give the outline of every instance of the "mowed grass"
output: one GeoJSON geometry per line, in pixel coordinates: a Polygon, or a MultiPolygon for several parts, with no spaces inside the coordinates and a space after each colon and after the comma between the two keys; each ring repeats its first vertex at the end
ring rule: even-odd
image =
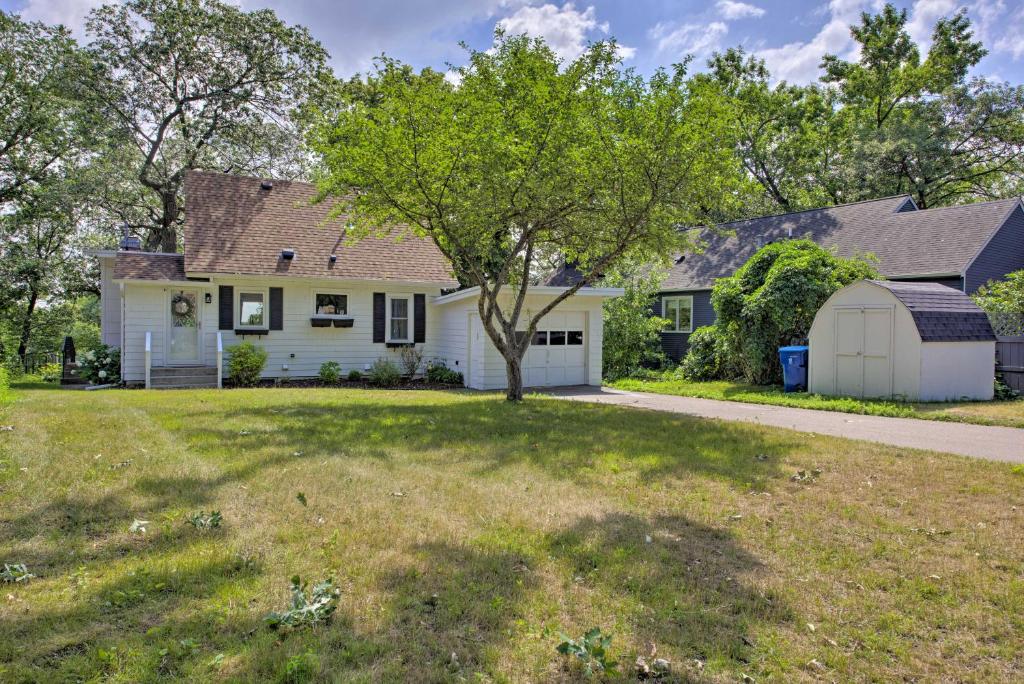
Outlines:
{"type": "Polygon", "coordinates": [[[673,681],[936,681],[1020,681],[1024,676],[1024,474],[1010,466],[737,424],[536,397],[512,406],[493,394],[341,390],[121,391],[85,392],[26,389],[0,416],[13,430],[0,433],[0,563],[26,563],[36,580],[0,586],[0,680],[449,681],[544,682],[582,679],[581,671],[555,652],[559,631],[576,636],[596,625],[614,636],[610,651],[621,662],[619,680],[633,679],[632,662],[652,645],[673,664],[673,681]],[[282,634],[267,629],[262,617],[286,605],[290,576],[316,581],[331,575],[343,592],[330,625],[282,634]],[[224,526],[203,532],[185,524],[188,514],[219,509],[224,526]],[[792,482],[795,471],[821,469],[814,481],[792,482]],[[134,519],[149,521],[144,534],[129,532],[134,519]]]}
{"type": "Polygon", "coordinates": [[[775,405],[869,415],[948,421],[1024,428],[1024,400],[979,402],[901,402],[874,400],[863,400],[845,397],[829,397],[802,392],[786,393],[779,386],[759,386],[733,381],[694,382],[683,380],[656,380],[623,379],[609,383],[611,388],[671,395],[775,405]]]}

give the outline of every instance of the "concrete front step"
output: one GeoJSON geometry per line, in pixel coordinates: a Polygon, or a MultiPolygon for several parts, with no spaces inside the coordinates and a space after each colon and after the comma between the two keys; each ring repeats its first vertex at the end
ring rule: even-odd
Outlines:
{"type": "Polygon", "coordinates": [[[150,388],[168,389],[173,388],[217,388],[217,368],[212,366],[185,366],[181,367],[168,367],[150,368],[150,388]]]}

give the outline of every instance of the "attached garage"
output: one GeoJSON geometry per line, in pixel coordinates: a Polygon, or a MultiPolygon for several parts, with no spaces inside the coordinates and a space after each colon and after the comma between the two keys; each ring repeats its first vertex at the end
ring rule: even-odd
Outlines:
{"type": "Polygon", "coordinates": [[[995,337],[986,315],[963,292],[939,284],[878,281],[861,281],[834,293],[817,313],[809,335],[809,391],[816,394],[918,401],[988,400],[993,397],[995,337]]]}
{"type": "MultiPolygon", "coordinates": [[[[583,288],[542,318],[523,359],[523,386],[535,388],[580,385],[601,385],[603,327],[602,320],[602,302],[607,298],[621,295],[622,290],[617,288],[583,288]]],[[[472,288],[438,298],[434,302],[442,317],[442,335],[451,341],[447,346],[451,358],[443,359],[449,367],[462,370],[467,387],[484,390],[505,389],[507,385],[506,363],[484,330],[477,308],[478,289],[472,288]]],[[[566,288],[538,286],[530,289],[520,320],[520,328],[525,330],[527,320],[566,288]]]]}

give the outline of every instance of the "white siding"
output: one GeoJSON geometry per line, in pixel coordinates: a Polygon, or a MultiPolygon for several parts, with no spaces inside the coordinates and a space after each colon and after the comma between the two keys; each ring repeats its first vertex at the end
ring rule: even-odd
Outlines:
{"type": "Polygon", "coordinates": [[[152,332],[152,363],[155,367],[164,365],[165,329],[167,298],[167,290],[161,286],[126,284],[123,291],[125,312],[124,338],[122,352],[122,378],[127,382],[143,382],[145,377],[145,332],[152,332]]]}
{"type": "Polygon", "coordinates": [[[994,392],[994,372],[995,342],[983,341],[967,342],[925,342],[921,348],[921,374],[920,401],[992,400],[994,392]]]}
{"type": "MultiPolygon", "coordinates": [[[[462,365],[469,363],[469,372],[462,371],[467,377],[467,385],[475,389],[492,390],[507,388],[507,381],[505,361],[485,331],[477,311],[476,296],[442,305],[444,326],[454,336],[458,330],[470,329],[469,342],[472,359],[468,358],[463,346],[455,347],[455,353],[448,358],[459,356],[468,359],[457,367],[450,363],[449,367],[461,369],[462,365]]],[[[601,371],[603,335],[601,297],[587,296],[574,296],[559,304],[551,313],[558,314],[574,312],[582,314],[585,320],[584,340],[587,359],[586,384],[600,386],[602,379],[601,371]]],[[[520,329],[525,329],[528,319],[551,300],[552,295],[529,295],[520,319],[520,329]]]]}
{"type": "Polygon", "coordinates": [[[121,299],[120,286],[113,282],[115,257],[100,257],[98,261],[100,266],[101,318],[101,340],[103,344],[115,347],[121,347],[121,299]]]}
{"type": "MultiPolygon", "coordinates": [[[[219,285],[233,286],[235,301],[240,290],[266,291],[270,286],[283,288],[283,331],[270,330],[266,336],[235,336],[234,329],[221,331],[225,347],[247,340],[269,351],[264,377],[315,377],[324,361],[339,362],[344,374],[353,369],[363,371],[381,356],[398,361],[400,351],[372,341],[373,292],[390,294],[426,294],[426,338],[420,346],[426,362],[436,360],[465,375],[469,386],[480,389],[502,389],[506,387],[505,362],[485,332],[478,315],[476,297],[435,305],[441,289],[407,284],[295,280],[268,278],[220,277],[209,283],[198,283],[201,346],[200,363],[209,366],[216,364],[216,342],[219,320],[219,285]],[[352,328],[315,328],[310,325],[315,291],[342,293],[348,295],[348,314],[354,318],[352,328]],[[211,304],[203,303],[203,294],[211,294],[211,304]]],[[[123,360],[123,378],[133,383],[144,381],[144,342],[146,331],[152,332],[152,366],[165,366],[166,332],[170,292],[183,287],[160,284],[128,283],[124,285],[125,318],[123,360]]],[[[559,313],[575,312],[585,319],[586,383],[597,386],[601,384],[602,342],[601,297],[571,297],[554,310],[559,313]]],[[[530,295],[523,313],[524,319],[550,300],[551,295],[530,295]]],[[[234,301],[231,308],[238,315],[234,301]]]]}

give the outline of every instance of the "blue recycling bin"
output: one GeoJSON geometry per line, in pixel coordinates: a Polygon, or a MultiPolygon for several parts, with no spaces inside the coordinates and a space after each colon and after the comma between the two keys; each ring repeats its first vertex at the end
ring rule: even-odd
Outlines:
{"type": "Polygon", "coordinates": [[[806,391],[807,387],[808,346],[800,346],[787,346],[779,348],[780,361],[782,366],[784,378],[784,392],[806,391]]]}

